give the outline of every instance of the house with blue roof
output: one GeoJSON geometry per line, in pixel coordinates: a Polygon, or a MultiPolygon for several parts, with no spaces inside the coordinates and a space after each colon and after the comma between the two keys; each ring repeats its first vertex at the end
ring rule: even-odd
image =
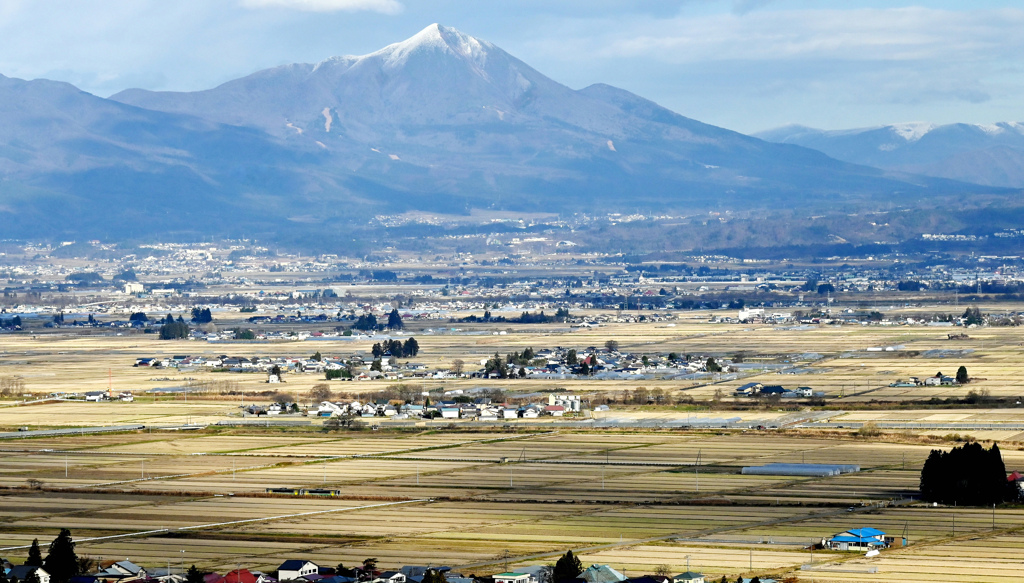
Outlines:
{"type": "Polygon", "coordinates": [[[887,539],[885,532],[874,528],[867,527],[863,528],[851,529],[835,535],[826,541],[824,545],[826,548],[843,551],[852,550],[860,551],[875,550],[886,548],[890,545],[891,539],[887,539]]]}

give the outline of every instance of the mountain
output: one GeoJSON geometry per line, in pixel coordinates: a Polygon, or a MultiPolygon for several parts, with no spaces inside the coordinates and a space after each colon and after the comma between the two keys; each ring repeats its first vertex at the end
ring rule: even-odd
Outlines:
{"type": "Polygon", "coordinates": [[[871,128],[827,131],[793,125],[758,133],[754,135],[770,142],[798,145],[818,150],[836,159],[885,169],[946,178],[985,185],[1018,188],[1024,187],[1024,123],[1005,122],[989,125],[963,124],[936,125],[925,123],[904,123],[871,128]]]}
{"type": "Polygon", "coordinates": [[[842,204],[913,204],[943,195],[1000,192],[991,188],[855,165],[797,145],[775,144],[689,119],[623,90],[600,84],[575,91],[550,79],[494,45],[443,26],[431,25],[411,38],[368,55],[336,57],[314,64],[296,64],[265,70],[206,91],[184,93],[129,90],[103,100],[64,83],[1,78],[0,93],[0,219],[13,226],[9,236],[49,234],[53,236],[255,236],[266,238],[341,236],[337,225],[358,223],[375,214],[392,214],[413,210],[460,214],[474,208],[563,212],[796,208],[833,209],[842,204]]]}
{"type": "Polygon", "coordinates": [[[86,93],[69,84],[44,80],[26,81],[0,76],[0,165],[0,215],[7,237],[34,237],[84,233],[112,238],[152,235],[155,220],[164,226],[162,233],[187,232],[199,234],[215,229],[225,232],[222,213],[245,212],[258,192],[294,188],[310,180],[294,168],[318,159],[289,146],[259,130],[214,123],[206,120],[137,108],[86,93]],[[189,217],[186,225],[175,220],[181,216],[189,217]]]}

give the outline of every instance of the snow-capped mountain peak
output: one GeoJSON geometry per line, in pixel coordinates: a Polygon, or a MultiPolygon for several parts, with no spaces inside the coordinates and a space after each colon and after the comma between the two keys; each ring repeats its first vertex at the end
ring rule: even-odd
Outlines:
{"type": "Polygon", "coordinates": [[[935,124],[927,122],[909,122],[905,123],[892,124],[890,127],[892,132],[901,137],[908,142],[914,142],[921,139],[925,135],[937,127],[935,124]]]}
{"type": "Polygon", "coordinates": [[[380,50],[363,57],[370,58],[379,57],[384,59],[386,68],[401,68],[413,54],[423,51],[438,51],[458,56],[470,61],[479,68],[483,68],[486,64],[488,53],[495,46],[465,34],[453,28],[447,27],[434,23],[425,28],[415,35],[403,41],[389,45],[380,50]]]}

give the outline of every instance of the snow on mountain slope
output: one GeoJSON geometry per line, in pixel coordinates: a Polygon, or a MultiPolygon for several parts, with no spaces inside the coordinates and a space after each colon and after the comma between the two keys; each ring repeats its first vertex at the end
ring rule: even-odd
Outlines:
{"type": "MultiPolygon", "coordinates": [[[[389,211],[463,212],[476,208],[562,212],[605,212],[651,208],[687,212],[697,208],[836,208],[846,202],[858,205],[873,199],[909,204],[943,195],[995,191],[991,189],[854,165],[801,146],[772,143],[690,119],[629,92],[599,83],[577,91],[550,79],[494,45],[446,27],[433,24],[406,40],[366,55],[333,57],[314,64],[293,64],[260,71],[209,90],[188,93],[129,90],[105,100],[63,84],[0,79],[0,208],[19,217],[7,222],[32,230],[36,224],[79,232],[145,232],[154,216],[166,219],[164,230],[181,229],[205,236],[212,232],[264,237],[338,235],[334,225],[389,211]]],[[[880,143],[910,143],[886,129],[880,143]]],[[[935,128],[911,143],[926,144],[944,128],[935,128]]],[[[1013,170],[1013,152],[1000,156],[1002,167],[1013,170]]]]}
{"type": "Polygon", "coordinates": [[[788,126],[755,134],[762,139],[778,143],[794,144],[816,149],[836,159],[885,169],[912,172],[994,186],[1024,188],[1024,124],[1016,122],[1002,122],[994,124],[959,124],[939,125],[921,122],[845,130],[820,130],[799,126],[788,126]]]}
{"type": "Polygon", "coordinates": [[[906,123],[893,124],[889,127],[893,133],[909,142],[913,142],[918,140],[937,127],[936,125],[925,122],[912,122],[906,123]]]}

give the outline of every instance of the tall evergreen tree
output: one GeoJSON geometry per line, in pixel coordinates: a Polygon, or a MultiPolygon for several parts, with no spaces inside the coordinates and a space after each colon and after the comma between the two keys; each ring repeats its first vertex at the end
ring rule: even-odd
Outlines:
{"type": "Polygon", "coordinates": [[[552,578],[555,583],[560,583],[564,581],[577,578],[584,570],[581,560],[569,550],[556,562],[552,578]]]}
{"type": "Polygon", "coordinates": [[[407,339],[403,347],[402,351],[405,357],[414,357],[418,355],[419,349],[418,343],[414,337],[409,337],[411,338],[407,339]]]}
{"type": "Polygon", "coordinates": [[[68,529],[62,528],[57,536],[50,544],[48,553],[43,562],[43,569],[50,574],[52,583],[67,583],[73,576],[78,575],[79,565],[78,558],[75,552],[75,543],[68,529]]]}
{"type": "Polygon", "coordinates": [[[388,318],[387,327],[392,330],[401,330],[403,326],[402,319],[396,307],[389,313],[388,318]]]}
{"type": "Polygon", "coordinates": [[[185,583],[204,583],[204,574],[193,563],[187,571],[185,575],[185,583]]]}
{"type": "Polygon", "coordinates": [[[43,566],[43,559],[39,545],[38,539],[37,538],[33,540],[29,549],[28,556],[24,564],[30,566],[34,566],[39,567],[43,566]]]}

